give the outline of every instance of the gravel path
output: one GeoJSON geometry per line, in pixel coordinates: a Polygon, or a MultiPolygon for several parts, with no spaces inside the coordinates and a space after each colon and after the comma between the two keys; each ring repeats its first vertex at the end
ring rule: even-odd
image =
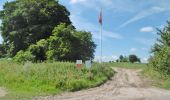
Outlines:
{"type": "Polygon", "coordinates": [[[5,89],[1,87],[0,88],[0,97],[2,97],[6,95],[7,93],[5,89]]]}
{"type": "Polygon", "coordinates": [[[89,89],[76,92],[64,93],[60,95],[53,96],[39,97],[34,100],[170,100],[170,91],[157,88],[151,86],[149,81],[142,79],[138,76],[138,74],[140,70],[133,69],[115,68],[115,70],[117,73],[111,80],[107,82],[103,85],[99,87],[89,89]]]}

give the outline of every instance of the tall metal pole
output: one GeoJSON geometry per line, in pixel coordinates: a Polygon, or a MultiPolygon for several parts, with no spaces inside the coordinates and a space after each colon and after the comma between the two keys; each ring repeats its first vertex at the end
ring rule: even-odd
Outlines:
{"type": "MultiPolygon", "coordinates": [[[[100,36],[101,40],[100,38],[101,42],[100,40],[101,44],[101,65],[103,61],[102,60],[103,55],[102,54],[102,29],[103,21],[102,24],[100,24],[100,33],[101,31],[100,36]]],[[[103,12],[102,11],[102,7],[101,10],[101,15],[103,12]]],[[[102,14],[101,16],[103,17],[102,14]]],[[[103,18],[101,19],[103,20],[103,18]]]]}

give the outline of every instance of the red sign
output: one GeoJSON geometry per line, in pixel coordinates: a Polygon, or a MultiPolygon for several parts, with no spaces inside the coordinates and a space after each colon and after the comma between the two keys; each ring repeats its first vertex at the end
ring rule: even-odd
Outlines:
{"type": "Polygon", "coordinates": [[[82,68],[82,60],[77,60],[76,62],[76,66],[78,69],[82,68]]]}

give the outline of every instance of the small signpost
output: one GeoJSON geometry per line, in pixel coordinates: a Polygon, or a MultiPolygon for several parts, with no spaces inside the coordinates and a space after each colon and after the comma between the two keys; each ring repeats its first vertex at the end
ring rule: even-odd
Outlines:
{"type": "Polygon", "coordinates": [[[90,69],[91,67],[91,60],[87,60],[86,62],[85,60],[85,65],[87,69],[90,69]]]}
{"type": "Polygon", "coordinates": [[[78,69],[82,68],[82,60],[76,60],[76,66],[78,69]]]}

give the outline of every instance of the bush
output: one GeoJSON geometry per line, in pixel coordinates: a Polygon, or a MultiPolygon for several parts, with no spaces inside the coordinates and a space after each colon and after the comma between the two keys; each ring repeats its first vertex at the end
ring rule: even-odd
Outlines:
{"type": "Polygon", "coordinates": [[[21,51],[18,52],[14,58],[14,61],[22,63],[25,62],[30,61],[34,62],[35,60],[35,56],[32,55],[31,52],[27,51],[25,52],[21,50],[21,51]]]}
{"type": "MultiPolygon", "coordinates": [[[[142,72],[142,75],[143,73],[144,77],[147,77],[151,79],[152,80],[152,84],[155,86],[166,89],[170,89],[170,75],[168,75],[162,71],[161,72],[158,68],[157,71],[155,67],[153,67],[155,65],[152,65],[152,68],[151,66],[151,62],[147,68],[146,66],[142,72]]],[[[153,62],[153,57],[152,59],[152,64],[153,62]]]]}
{"type": "Polygon", "coordinates": [[[46,57],[46,53],[48,46],[47,40],[43,39],[42,39],[35,44],[29,46],[28,51],[32,53],[31,54],[35,56],[35,60],[38,61],[43,61],[47,59],[46,57]]]}
{"type": "Polygon", "coordinates": [[[162,49],[158,52],[155,52],[153,57],[151,58],[149,62],[150,62],[149,65],[150,66],[154,68],[156,70],[160,72],[161,72],[161,73],[166,75],[166,74],[170,75],[170,47],[165,47],[161,48],[162,49]]]}

